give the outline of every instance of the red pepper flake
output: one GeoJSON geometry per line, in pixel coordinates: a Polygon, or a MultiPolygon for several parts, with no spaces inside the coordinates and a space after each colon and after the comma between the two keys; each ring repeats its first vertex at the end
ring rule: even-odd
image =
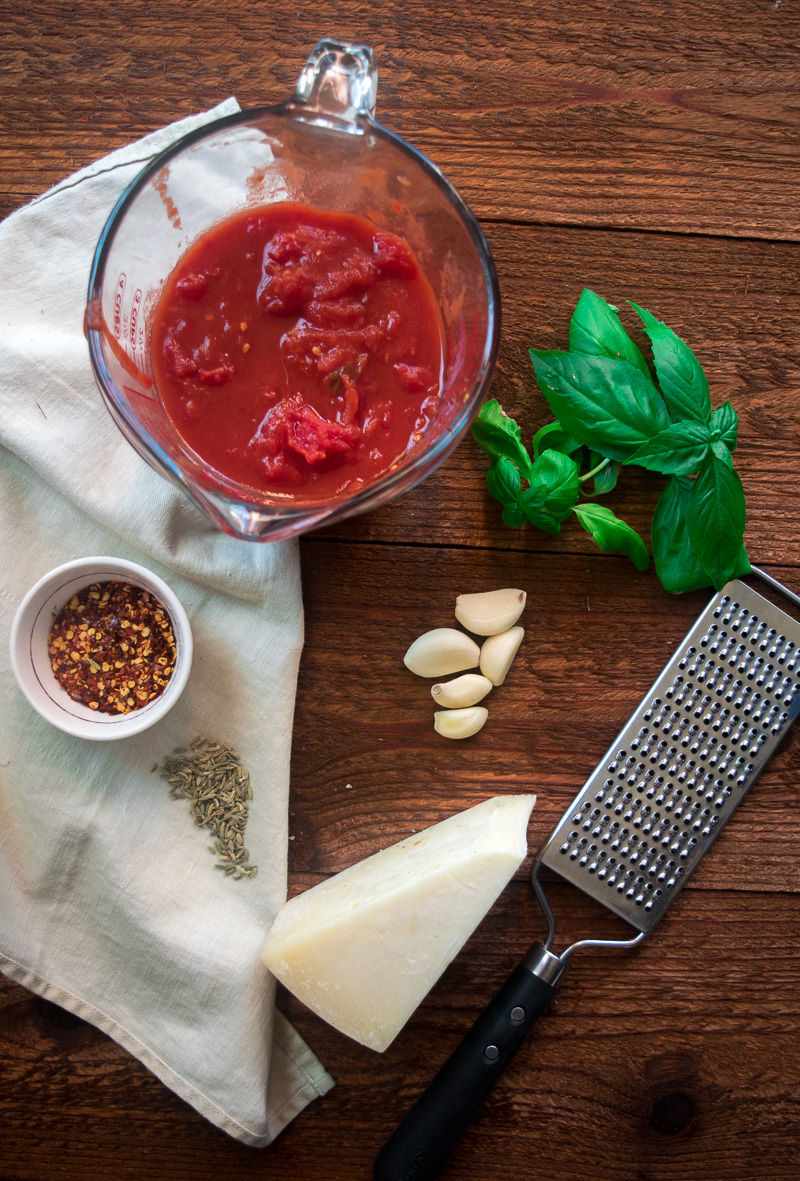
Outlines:
{"type": "Polygon", "coordinates": [[[72,699],[105,714],[125,714],[162,694],[172,674],[177,654],[172,623],[163,605],[146,590],[127,583],[109,582],[94,584],[75,594],[55,618],[48,640],[51,667],[59,683],[72,699]]]}

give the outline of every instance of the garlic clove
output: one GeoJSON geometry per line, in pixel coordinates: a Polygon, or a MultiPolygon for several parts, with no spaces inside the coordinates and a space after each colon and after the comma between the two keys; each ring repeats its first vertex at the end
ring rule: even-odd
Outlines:
{"type": "Polygon", "coordinates": [[[474,706],[470,708],[450,709],[434,712],[434,727],[437,733],[445,737],[455,739],[461,739],[469,737],[478,732],[484,725],[488,717],[488,710],[481,706],[474,706]]]}
{"type": "Polygon", "coordinates": [[[520,625],[486,638],[480,653],[480,672],[489,679],[495,687],[503,684],[524,636],[524,630],[520,625]]]}
{"type": "Polygon", "coordinates": [[[405,665],[415,674],[424,677],[439,677],[477,667],[480,659],[480,649],[476,642],[462,632],[451,628],[438,628],[423,634],[409,648],[404,658],[405,665]]]}
{"type": "Polygon", "coordinates": [[[492,683],[487,677],[473,673],[466,673],[449,682],[433,684],[431,692],[436,704],[448,708],[462,708],[475,705],[487,695],[492,688],[492,683]]]}
{"type": "Polygon", "coordinates": [[[527,597],[526,592],[515,588],[507,588],[481,593],[459,595],[456,600],[455,613],[456,619],[468,630],[478,635],[489,636],[505,631],[517,622],[525,606],[527,597]]]}

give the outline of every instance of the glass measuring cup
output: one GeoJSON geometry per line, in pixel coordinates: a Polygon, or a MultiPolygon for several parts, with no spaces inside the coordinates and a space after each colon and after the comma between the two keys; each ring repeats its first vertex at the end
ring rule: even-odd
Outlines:
{"type": "Polygon", "coordinates": [[[487,244],[471,212],[433,164],[374,120],[377,74],[371,49],[324,39],[315,47],[300,77],[296,91],[286,103],[227,116],[190,133],[147,165],[124,193],[111,215],[98,242],[90,278],[86,324],[91,362],[106,405],[122,433],[148,463],[183,490],[215,524],[229,534],[246,540],[275,540],[373,508],[402,493],[430,474],[455,447],[481,402],[493,368],[498,343],[500,306],[496,275],[487,244]],[[325,210],[356,212],[406,239],[425,273],[440,307],[445,341],[444,375],[438,411],[424,434],[390,470],[349,495],[321,500],[310,494],[266,494],[214,472],[183,440],[162,407],[151,361],[151,323],[164,283],[190,244],[211,227],[239,211],[287,200],[325,210]]]}

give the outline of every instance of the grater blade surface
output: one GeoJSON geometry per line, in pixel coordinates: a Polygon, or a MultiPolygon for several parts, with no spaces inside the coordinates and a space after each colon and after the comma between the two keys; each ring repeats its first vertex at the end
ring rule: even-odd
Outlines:
{"type": "Polygon", "coordinates": [[[800,711],[800,623],[737,579],[711,600],[535,858],[645,934],[652,930],[726,823],[800,711]]]}

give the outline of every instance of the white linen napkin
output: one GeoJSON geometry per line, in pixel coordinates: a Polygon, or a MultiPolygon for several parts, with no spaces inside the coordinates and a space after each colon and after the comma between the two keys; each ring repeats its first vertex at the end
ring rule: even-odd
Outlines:
{"type": "Polygon", "coordinates": [[[83,316],[93,248],[115,200],[149,158],[191,128],[239,108],[233,99],[204,114],[173,124],[79,172],[0,224],[0,623],[4,637],[0,661],[0,970],[106,1031],[207,1118],[248,1145],[265,1146],[315,1097],[326,1092],[334,1082],[274,1006],[274,981],[259,960],[260,943],[285,897],[289,764],[296,677],[304,633],[297,544],[247,544],[219,534],[186,499],[144,463],[116,430],[94,383],[83,333],[83,316]],[[42,720],[20,695],[10,669],[7,640],[17,603],[40,576],[63,561],[90,555],[120,556],[140,561],[166,579],[188,609],[196,653],[188,686],[174,710],[147,732],[127,740],[92,743],[69,737],[42,720]],[[254,794],[245,839],[259,875],[237,882],[215,870],[208,832],[193,825],[186,800],[173,801],[153,765],[198,735],[230,743],[250,772],[254,794]]]}

